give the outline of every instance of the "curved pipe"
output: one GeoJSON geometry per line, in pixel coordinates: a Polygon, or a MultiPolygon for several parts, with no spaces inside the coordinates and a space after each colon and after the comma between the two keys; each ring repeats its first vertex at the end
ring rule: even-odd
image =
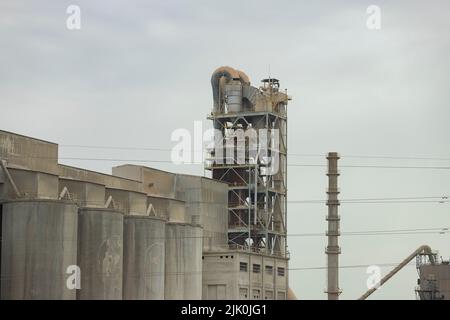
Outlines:
{"type": "Polygon", "coordinates": [[[380,287],[405,266],[413,259],[418,255],[422,253],[428,255],[431,263],[435,265],[435,261],[434,256],[431,249],[428,245],[422,245],[401,262],[400,264],[384,277],[372,288],[362,295],[358,300],[364,300],[368,297],[380,287]]]}
{"type": "Polygon", "coordinates": [[[241,82],[244,84],[250,85],[250,80],[246,73],[242,72],[244,71],[236,70],[238,72],[241,82]]]}

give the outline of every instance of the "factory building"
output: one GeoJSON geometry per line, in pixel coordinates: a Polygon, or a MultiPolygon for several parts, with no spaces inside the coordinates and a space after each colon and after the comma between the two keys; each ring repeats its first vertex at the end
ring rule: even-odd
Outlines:
{"type": "Polygon", "coordinates": [[[289,98],[286,92],[281,90],[279,80],[271,78],[262,80],[260,88],[252,86],[248,77],[244,72],[228,67],[221,67],[214,71],[211,80],[213,95],[213,109],[208,118],[213,122],[214,134],[214,145],[206,162],[205,166],[215,180],[225,182],[228,187],[228,251],[210,252],[204,254],[203,297],[209,299],[286,299],[288,294],[288,264],[289,256],[286,237],[287,227],[287,103],[289,98]]]}
{"type": "Polygon", "coordinates": [[[144,167],[127,165],[113,168],[114,175],[110,175],[58,164],[58,148],[56,144],[0,130],[0,155],[2,167],[0,171],[1,235],[1,299],[202,299],[202,252],[226,246],[226,204],[227,186],[223,183],[202,177],[175,174],[144,167]],[[81,268],[80,289],[71,290],[67,284],[73,266],[81,268]]]}
{"type": "Polygon", "coordinates": [[[417,270],[419,275],[418,284],[416,288],[416,297],[421,300],[450,300],[450,264],[448,260],[439,259],[436,254],[434,258],[431,262],[426,256],[417,256],[416,261],[417,270]]]}
{"type": "Polygon", "coordinates": [[[288,95],[280,90],[278,79],[266,79],[260,88],[252,87],[246,74],[228,67],[221,67],[212,76],[214,107],[210,118],[223,139],[218,141],[205,164],[212,178],[172,173],[144,166],[127,164],[114,167],[111,175],[58,163],[58,144],[0,130],[0,163],[1,299],[288,299],[288,254],[286,239],[286,108],[288,95]],[[247,128],[264,129],[264,135],[256,138],[259,146],[267,140],[267,148],[262,150],[254,146],[239,147],[243,154],[240,162],[235,159],[238,141],[231,129],[247,128]],[[225,147],[219,145],[227,140],[225,147]]]}

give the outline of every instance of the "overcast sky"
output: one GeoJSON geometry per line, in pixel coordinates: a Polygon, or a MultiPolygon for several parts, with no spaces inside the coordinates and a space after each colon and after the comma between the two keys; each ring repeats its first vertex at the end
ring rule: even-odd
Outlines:
{"type": "MultiPolygon", "coordinates": [[[[122,161],[64,160],[68,157],[89,158],[169,160],[170,152],[163,151],[73,148],[68,145],[152,148],[172,148],[175,143],[170,140],[171,132],[179,128],[193,129],[194,120],[202,120],[206,129],[212,125],[205,118],[212,108],[211,74],[218,66],[229,65],[246,72],[255,86],[270,72],[293,97],[288,113],[289,153],[321,155],[333,150],[342,153],[341,165],[426,166],[450,166],[449,160],[353,158],[352,155],[373,156],[450,158],[449,138],[450,2],[443,1],[157,1],[106,1],[38,1],[6,0],[0,3],[0,129],[60,143],[60,162],[107,173],[122,161]],[[66,8],[72,4],[81,7],[81,30],[68,30],[66,8]],[[378,5],[381,10],[381,30],[369,30],[366,25],[368,5],[378,5]]],[[[450,193],[450,170],[415,169],[341,168],[341,199],[444,196],[450,193]]],[[[449,203],[342,204],[340,208],[342,232],[359,231],[450,227],[449,203]]],[[[450,234],[415,234],[382,236],[343,236],[341,262],[343,266],[394,263],[399,262],[421,244],[428,244],[446,258],[450,256],[450,234]]],[[[324,167],[290,167],[288,171],[288,201],[325,199],[326,180],[324,167]]],[[[312,237],[289,237],[290,268],[324,267],[326,236],[312,237]]],[[[322,232],[326,230],[326,205],[290,203],[288,207],[289,234],[322,232]]],[[[290,285],[300,299],[325,299],[325,269],[290,270],[290,285]]],[[[414,265],[404,269],[370,298],[375,299],[414,299],[417,273],[414,265]]],[[[366,268],[343,268],[341,274],[342,299],[355,299],[366,290],[366,268]]],[[[204,174],[202,165],[143,164],[177,172],[204,174]]],[[[326,164],[325,157],[305,156],[289,156],[289,164],[326,164]]],[[[382,267],[384,274],[393,267],[382,267]]]]}

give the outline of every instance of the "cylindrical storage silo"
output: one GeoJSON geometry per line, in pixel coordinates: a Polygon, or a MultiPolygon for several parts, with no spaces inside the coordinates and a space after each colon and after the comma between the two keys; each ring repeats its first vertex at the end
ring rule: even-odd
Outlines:
{"type": "Polygon", "coordinates": [[[69,276],[73,273],[67,273],[68,266],[77,266],[77,206],[70,202],[53,200],[23,200],[4,203],[2,213],[1,283],[1,299],[44,299],[48,300],[71,299],[76,299],[76,289],[67,284],[69,276]]]}
{"type": "Polygon", "coordinates": [[[77,291],[77,299],[85,300],[98,299],[107,300],[114,299],[122,299],[123,244],[123,214],[116,210],[101,208],[79,208],[78,239],[78,263],[81,269],[81,289],[77,291]]]}
{"type": "Polygon", "coordinates": [[[123,251],[124,255],[123,266],[123,299],[132,300],[164,300],[164,281],[165,259],[165,220],[156,217],[142,216],[124,216],[124,238],[123,251]]]}
{"type": "Polygon", "coordinates": [[[203,229],[197,225],[185,225],[185,238],[183,242],[184,252],[184,269],[185,273],[184,280],[184,300],[200,300],[202,297],[202,254],[203,244],[202,240],[203,236],[203,229]]]}
{"type": "Polygon", "coordinates": [[[225,92],[228,110],[228,112],[234,113],[235,112],[240,112],[242,109],[242,84],[238,81],[233,81],[229,84],[225,85],[225,92]]]}
{"type": "Polygon", "coordinates": [[[185,247],[184,243],[186,236],[186,224],[178,223],[167,223],[166,226],[165,261],[165,286],[164,290],[165,300],[184,300],[185,254],[185,247]]]}

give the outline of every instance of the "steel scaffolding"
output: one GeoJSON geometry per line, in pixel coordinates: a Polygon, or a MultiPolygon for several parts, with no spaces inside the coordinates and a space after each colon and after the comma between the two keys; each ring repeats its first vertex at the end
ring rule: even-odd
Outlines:
{"type": "Polygon", "coordinates": [[[238,248],[266,254],[287,257],[287,241],[286,237],[287,227],[287,106],[288,94],[279,92],[279,82],[275,79],[265,79],[259,89],[261,94],[268,102],[265,108],[256,110],[254,105],[244,110],[230,112],[227,107],[226,101],[209,115],[208,119],[213,121],[213,125],[223,139],[215,142],[225,146],[225,151],[218,155],[212,150],[204,168],[211,171],[212,178],[227,183],[229,187],[228,201],[229,211],[229,221],[228,236],[230,248],[238,248]],[[257,157],[252,157],[249,140],[245,139],[245,159],[244,163],[237,161],[238,138],[236,134],[237,129],[245,130],[251,128],[258,132],[258,144],[257,157]],[[267,152],[266,156],[261,156],[261,144],[267,140],[267,152]],[[278,170],[272,172],[267,168],[274,164],[278,160],[278,170]],[[268,139],[264,140],[261,135],[267,133],[268,139]],[[231,152],[226,148],[235,148],[231,152]],[[280,95],[286,98],[280,100],[280,95]]]}

